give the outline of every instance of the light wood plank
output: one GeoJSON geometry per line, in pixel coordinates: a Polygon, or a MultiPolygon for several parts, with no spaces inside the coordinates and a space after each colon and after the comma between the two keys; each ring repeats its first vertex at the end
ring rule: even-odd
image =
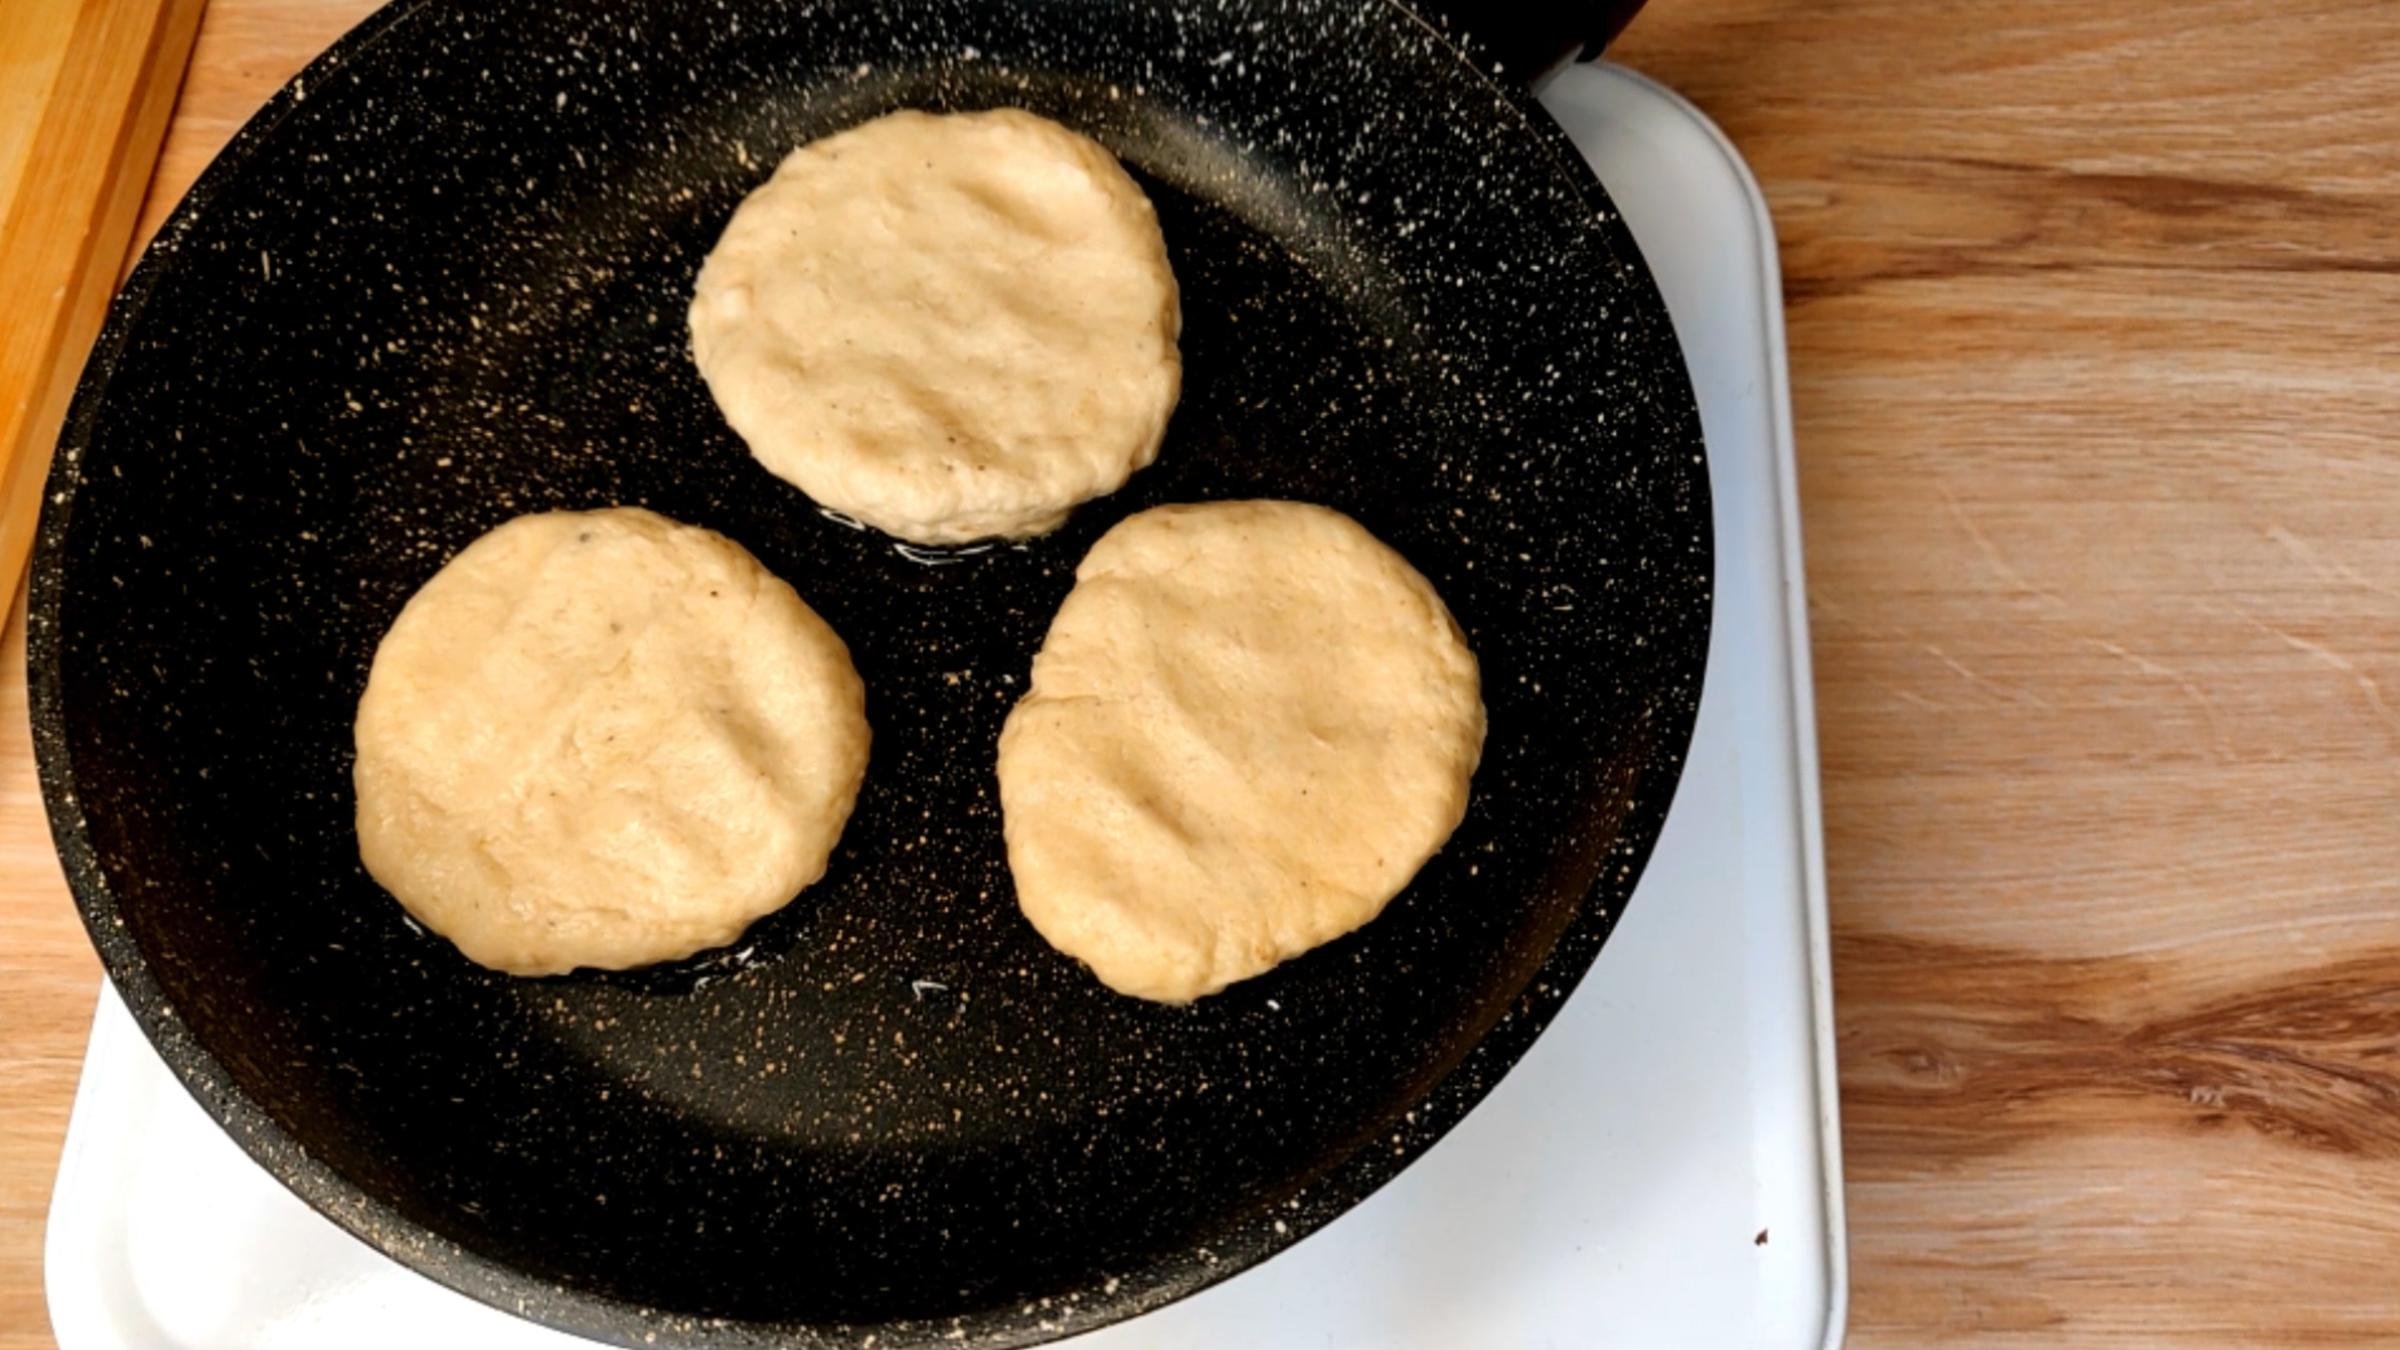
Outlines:
{"type": "Polygon", "coordinates": [[[1782,236],[1815,643],[1850,1185],[1857,1346],[2400,1344],[2400,596],[2400,5],[2202,0],[2166,12],[2137,2],[1663,0],[1631,30],[1624,57],[1690,94],[1742,145],[1767,191],[1782,236]]]}
{"type": "Polygon", "coordinates": [[[0,594],[13,592],[30,549],[52,448],[86,352],[99,330],[184,70],[205,0],[82,0],[62,29],[55,0],[30,0],[33,12],[0,22],[0,40],[28,46],[0,52],[0,69],[34,87],[41,67],[52,68],[29,138],[0,142],[8,161],[10,193],[0,207],[0,385],[0,594]],[[53,62],[30,46],[61,40],[53,62]]]}
{"type": "Polygon", "coordinates": [[[65,55],[81,0],[17,0],[0,8],[0,219],[4,219],[30,156],[34,132],[65,55]]]}

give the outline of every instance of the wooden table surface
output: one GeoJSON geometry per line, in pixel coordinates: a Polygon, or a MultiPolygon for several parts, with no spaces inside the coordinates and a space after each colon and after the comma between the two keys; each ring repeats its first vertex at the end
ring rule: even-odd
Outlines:
{"type": "MultiPolygon", "coordinates": [[[[1764,183],[1782,237],[1815,646],[1852,1234],[1854,1344],[2400,1344],[2400,4],[2372,0],[1656,0],[1620,54],[1689,94],[1732,134],[1764,183]]],[[[12,623],[0,671],[0,1348],[43,1346],[40,1227],[98,976],[50,854],[24,732],[21,630],[12,623]]],[[[146,211],[153,224],[245,116],[370,0],[214,0],[146,211]]]]}

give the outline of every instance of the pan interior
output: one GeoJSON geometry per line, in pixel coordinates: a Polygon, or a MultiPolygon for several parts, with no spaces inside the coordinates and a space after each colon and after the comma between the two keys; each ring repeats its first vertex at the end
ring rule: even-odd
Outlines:
{"type": "MultiPolygon", "coordinates": [[[[311,68],[209,176],[121,303],[61,455],[36,594],[37,731],[70,871],[111,967],[152,1029],[178,1021],[216,1111],[254,1110],[358,1195],[347,1221],[419,1265],[444,1259],[397,1220],[545,1287],[692,1316],[815,1328],[957,1318],[1109,1317],[1186,1291],[1274,1250],[1373,1187],[1450,1125],[1515,1055],[1596,952],[1657,831],[1695,707],[1708,601],[1707,498],[1689,393],[1664,315],[1580,169],[1428,31],[1373,8],[1240,2],[1205,9],[910,3],[880,6],[420,4],[311,68]],[[862,798],[827,878],[730,949],[650,971],[523,982],[480,970],[410,925],[355,861],[348,726],[376,640],[412,590],[469,539],[518,512],[634,503],[730,534],[797,587],[848,641],[868,686],[876,743],[862,798]],[[1117,998],[1043,944],[1013,908],[991,770],[994,739],[1079,557],[1109,524],[1155,503],[1247,496],[1295,497],[1347,510],[1415,562],[1448,599],[1483,662],[1491,734],[1466,824],[1385,915],[1360,933],[1188,1009],[1117,998]],[[755,465],[715,412],[688,359],[683,311],[694,271],[733,207],[791,145],[893,108],[1010,105],[1054,116],[1114,148],[1156,202],[1184,295],[1186,391],[1158,464],[1045,539],[972,551],[917,552],[835,522],[755,465]]],[[[304,1160],[257,1136],[244,1141],[287,1175],[304,1160]]]]}

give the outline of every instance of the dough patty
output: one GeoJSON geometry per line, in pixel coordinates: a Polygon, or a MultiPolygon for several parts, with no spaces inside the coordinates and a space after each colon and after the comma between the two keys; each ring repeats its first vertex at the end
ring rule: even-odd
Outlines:
{"type": "Polygon", "coordinates": [[[524,975],[639,966],[726,943],[823,874],[863,776],[869,741],[862,686],[841,640],[792,590],[731,539],[635,508],[520,516],[481,536],[436,573],[408,602],[377,649],[355,724],[358,841],[366,869],[419,920],[483,965],[524,975]]]}
{"type": "Polygon", "coordinates": [[[947,115],[900,111],[798,148],[737,209],[699,274],[689,317],[695,359],[720,409],[762,464],[821,503],[905,539],[937,544],[1048,532],[1078,503],[1113,490],[1154,459],[1180,384],[1178,294],[1154,210],[1140,189],[1104,147],[1027,111],[1005,110],[947,115]]]}
{"type": "Polygon", "coordinates": [[[1296,502],[1251,501],[1157,508],[1130,517],[1103,536],[1084,560],[1033,664],[1030,688],[1005,723],[997,764],[1008,854],[1021,909],[1052,946],[1087,963],[1111,989],[1157,1001],[1184,1002],[1213,992],[1365,924],[1401,890],[1462,819],[1485,731],[1476,661],[1440,598],[1408,562],[1342,513],[1296,502]]]}

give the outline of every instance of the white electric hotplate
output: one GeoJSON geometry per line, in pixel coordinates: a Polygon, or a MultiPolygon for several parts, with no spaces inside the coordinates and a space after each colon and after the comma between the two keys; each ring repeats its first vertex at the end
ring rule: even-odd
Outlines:
{"type": "MultiPolygon", "coordinates": [[[[1545,1036],[1462,1123],[1392,1183],[1286,1253],[1186,1301],[1071,1341],[1074,1350],[1720,1347],[1773,1350],[1837,1344],[1846,1320],[1845,1251],[1812,705],[1779,284],[1771,223],[1747,168],[1715,127],[1674,93],[1621,68],[1583,67],[1563,73],[1543,98],[1609,186],[1664,292],[1698,392],[1714,496],[1717,566],[1712,644],[1694,744],[1659,845],[1619,928],[1545,1036]]],[[[103,992],[50,1212],[45,1256],[50,1313],[62,1350],[370,1350],[431,1345],[560,1350],[587,1343],[477,1304],[390,1261],[310,1210],[246,1157],[178,1086],[111,991],[103,992]]]]}

